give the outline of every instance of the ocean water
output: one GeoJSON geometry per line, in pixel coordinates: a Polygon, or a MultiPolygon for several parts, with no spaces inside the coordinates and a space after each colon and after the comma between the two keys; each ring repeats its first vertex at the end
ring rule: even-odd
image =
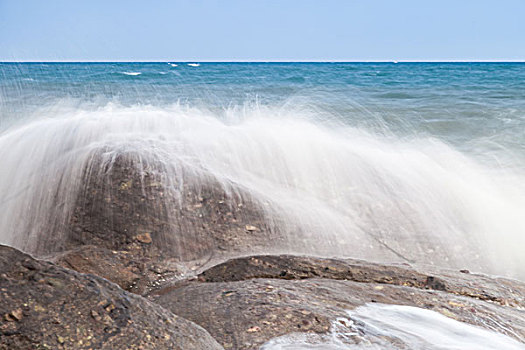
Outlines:
{"type": "Polygon", "coordinates": [[[119,154],[132,152],[143,165],[155,168],[169,190],[176,194],[181,173],[190,174],[197,182],[212,178],[229,191],[241,189],[265,206],[264,221],[287,238],[275,251],[349,257],[388,262],[406,262],[472,270],[525,280],[525,63],[196,63],[167,62],[157,63],[0,63],[0,241],[33,252],[43,235],[59,235],[82,188],[82,173],[100,156],[107,165],[119,154]]]}

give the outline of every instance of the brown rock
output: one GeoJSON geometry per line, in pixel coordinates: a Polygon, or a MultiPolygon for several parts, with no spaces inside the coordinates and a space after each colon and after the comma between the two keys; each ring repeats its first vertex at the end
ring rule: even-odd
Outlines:
{"type": "Polygon", "coordinates": [[[136,240],[141,243],[147,244],[151,244],[152,243],[152,239],[150,233],[146,233],[148,232],[144,233],[143,233],[136,236],[136,240]]]}
{"type": "MultiPolygon", "coordinates": [[[[65,221],[50,220],[48,227],[37,236],[33,236],[27,247],[31,253],[41,256],[52,255],[57,252],[73,250],[86,245],[117,251],[125,251],[147,255],[157,255],[182,261],[205,261],[211,258],[219,260],[241,254],[266,251],[277,244],[281,249],[285,244],[283,236],[268,227],[265,216],[266,209],[246,192],[232,184],[232,188],[225,188],[224,184],[211,176],[200,174],[198,181],[194,173],[188,174],[181,168],[173,184],[165,187],[166,164],[142,158],[139,154],[132,152],[122,153],[110,162],[104,158],[107,150],[101,149],[93,152],[92,163],[87,165],[73,206],[65,221]],[[261,235],[247,235],[247,226],[251,230],[256,229],[261,235]],[[140,250],[134,247],[138,243],[140,250]]],[[[57,212],[49,212],[49,218],[62,217],[64,208],[57,206],[57,212]]]]}
{"type": "Polygon", "coordinates": [[[152,303],[141,297],[124,291],[116,285],[96,276],[81,274],[55,265],[51,263],[37,260],[12,248],[0,245],[0,314],[6,314],[18,321],[13,329],[14,322],[0,321],[0,350],[49,348],[90,349],[221,349],[214,339],[202,328],[187,320],[174,315],[160,306],[152,303]],[[13,311],[12,305],[22,305],[13,311]],[[104,315],[100,320],[95,315],[104,315]]]}
{"type": "MultiPolygon", "coordinates": [[[[523,314],[525,289],[522,283],[472,274],[416,270],[410,266],[377,264],[356,260],[285,256],[255,256],[230,260],[207,270],[193,280],[191,273],[205,265],[232,257],[279,249],[290,251],[303,242],[288,242],[279,231],[279,216],[273,216],[275,227],[268,227],[265,211],[246,191],[225,184],[210,176],[195,181],[195,174],[186,175],[181,168],[174,185],[165,187],[161,178],[167,171],[153,161],[145,164],[138,154],[130,153],[120,155],[109,165],[94,154],[94,162],[85,171],[83,184],[66,226],[52,226],[40,235],[34,253],[51,253],[57,265],[103,277],[134,293],[144,294],[174,312],[203,326],[227,348],[254,349],[274,337],[294,332],[327,333],[335,319],[346,315],[346,310],[371,302],[411,305],[432,309],[453,318],[498,331],[523,341],[525,326],[523,314]],[[181,281],[179,263],[186,266],[185,272],[190,278],[181,281]]],[[[42,344],[75,348],[117,348],[135,344],[137,348],[212,348],[219,347],[201,328],[140,297],[130,294],[101,278],[80,274],[29,257],[3,246],[0,250],[0,312],[6,320],[0,324],[0,349],[33,347],[42,344]],[[23,318],[17,319],[11,309],[21,304],[23,318]]],[[[318,237],[313,233],[304,244],[317,247],[318,237]]]]}
{"type": "Polygon", "coordinates": [[[420,272],[409,266],[376,264],[363,261],[346,259],[328,259],[282,255],[278,256],[258,256],[233,259],[204,271],[196,280],[177,283],[154,292],[151,296],[156,302],[204,327],[226,348],[243,349],[257,349],[272,338],[287,334],[301,332],[328,333],[336,319],[348,317],[347,310],[373,302],[414,306],[434,310],[454,319],[505,334],[521,341],[525,341],[525,317],[522,310],[525,305],[525,285],[521,282],[479,275],[442,271],[420,272]]]}
{"type": "Polygon", "coordinates": [[[162,257],[156,249],[151,249],[143,250],[137,244],[137,249],[132,249],[120,251],[110,250],[105,248],[87,245],[72,250],[55,255],[51,260],[61,266],[75,270],[84,273],[89,273],[97,275],[116,283],[125,290],[138,294],[143,294],[155,288],[166,280],[175,278],[181,274],[180,268],[175,260],[162,257]]]}
{"type": "Polygon", "coordinates": [[[23,312],[21,308],[18,308],[12,311],[11,310],[10,316],[11,316],[17,321],[21,321],[23,316],[23,312]]]}

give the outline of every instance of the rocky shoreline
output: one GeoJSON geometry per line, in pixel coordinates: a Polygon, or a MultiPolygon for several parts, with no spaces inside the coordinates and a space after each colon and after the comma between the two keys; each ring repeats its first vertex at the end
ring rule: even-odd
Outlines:
{"type": "MultiPolygon", "coordinates": [[[[12,247],[0,246],[0,349],[257,349],[275,337],[297,333],[328,334],[335,324],[345,329],[349,310],[372,303],[415,306],[434,311],[453,319],[506,335],[525,344],[525,284],[516,280],[395,262],[388,264],[360,260],[283,254],[269,248],[285,244],[284,238],[266,225],[263,208],[242,191],[228,192],[211,178],[206,185],[192,183],[190,175],[180,188],[182,205],[175,206],[158,173],[136,168],[133,161],[125,157],[116,160],[105,171],[103,164],[94,164],[91,168],[102,168],[103,176],[86,170],[85,180],[66,227],[52,227],[41,235],[33,251],[34,257],[12,247]]],[[[352,344],[360,344],[365,334],[359,334],[344,340],[352,344]]],[[[396,339],[381,340],[394,343],[396,339]]]]}
{"type": "Polygon", "coordinates": [[[285,255],[249,256],[229,260],[191,276],[182,277],[173,269],[167,272],[172,278],[151,271],[158,261],[145,262],[142,270],[129,262],[140,262],[142,258],[129,252],[111,252],[92,246],[60,255],[54,260],[61,265],[36,259],[11,247],[0,246],[0,349],[256,349],[273,338],[299,332],[325,334],[330,331],[333,321],[346,315],[346,311],[370,303],[409,305],[433,310],[454,319],[504,334],[521,342],[525,341],[525,285],[521,282],[458,271],[424,272],[407,265],[387,265],[347,259],[331,259],[285,255]],[[152,275],[165,277],[152,282],[152,275]],[[138,279],[138,284],[131,283],[127,291],[122,288],[138,279]],[[75,256],[67,269],[63,266],[75,256]]]}
{"type": "Polygon", "coordinates": [[[37,260],[13,248],[0,245],[0,311],[2,315],[0,322],[0,349],[220,349],[221,347],[204,329],[185,319],[174,315],[162,307],[134,294],[126,292],[113,283],[92,274],[82,274],[45,261],[37,260]]]}

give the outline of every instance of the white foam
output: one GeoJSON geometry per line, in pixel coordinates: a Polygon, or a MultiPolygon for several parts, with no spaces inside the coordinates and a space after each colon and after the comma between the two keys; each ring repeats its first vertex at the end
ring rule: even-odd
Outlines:
{"type": "Polygon", "coordinates": [[[421,350],[524,350],[525,345],[508,336],[451,319],[437,312],[415,307],[396,305],[369,304],[348,312],[348,318],[342,318],[335,321],[329,334],[322,335],[299,333],[287,335],[273,339],[262,346],[260,350],[325,349],[337,350],[342,349],[381,349],[400,350],[404,349],[421,350]]]}
{"type": "Polygon", "coordinates": [[[122,72],[122,74],[132,76],[137,76],[143,73],[139,72],[122,72]]]}
{"type": "Polygon", "coordinates": [[[92,163],[94,154],[104,149],[110,163],[118,153],[133,152],[142,164],[161,163],[164,167],[153,171],[164,172],[167,189],[176,193],[179,189],[172,184],[179,179],[182,167],[201,181],[211,177],[225,186],[243,189],[263,204],[267,225],[288,239],[274,248],[284,252],[345,256],[390,262],[408,260],[524,278],[525,272],[525,221],[523,217],[525,206],[525,180],[521,173],[501,172],[483,166],[438,140],[427,138],[402,139],[369,133],[357,128],[324,125],[313,112],[259,106],[227,109],[222,115],[207,110],[180,106],[165,107],[109,105],[99,109],[71,109],[61,106],[43,111],[40,118],[0,134],[0,199],[0,241],[30,250],[36,236],[62,231],[78,192],[82,187],[82,171],[92,163]]]}
{"type": "Polygon", "coordinates": [[[193,67],[198,67],[201,65],[198,63],[189,63],[186,65],[193,67]]]}

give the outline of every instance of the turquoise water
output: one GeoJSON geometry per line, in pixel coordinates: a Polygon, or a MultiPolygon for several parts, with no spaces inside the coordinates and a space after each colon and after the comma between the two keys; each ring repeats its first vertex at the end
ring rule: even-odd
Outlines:
{"type": "Polygon", "coordinates": [[[31,251],[40,232],[61,232],[82,185],[81,172],[99,156],[109,163],[119,154],[132,152],[148,170],[161,174],[166,186],[176,194],[181,174],[192,174],[200,184],[212,178],[226,188],[241,189],[266,207],[264,221],[290,240],[278,243],[281,251],[445,266],[525,278],[525,218],[525,64],[513,63],[165,63],[0,63],[0,199],[0,241],[31,251]],[[29,210],[23,221],[18,214],[29,210]]]}
{"type": "Polygon", "coordinates": [[[416,134],[436,137],[464,150],[495,158],[513,156],[517,166],[524,167],[525,139],[525,64],[517,63],[248,63],[203,63],[196,67],[181,63],[43,63],[9,64],[0,64],[0,122],[5,125],[14,120],[34,114],[39,109],[66,103],[84,108],[92,108],[110,103],[128,106],[137,104],[162,106],[178,103],[214,110],[220,115],[225,109],[255,103],[298,110],[315,110],[322,113],[325,119],[336,119],[348,125],[365,128],[377,132],[391,132],[403,136],[416,134]]]}

